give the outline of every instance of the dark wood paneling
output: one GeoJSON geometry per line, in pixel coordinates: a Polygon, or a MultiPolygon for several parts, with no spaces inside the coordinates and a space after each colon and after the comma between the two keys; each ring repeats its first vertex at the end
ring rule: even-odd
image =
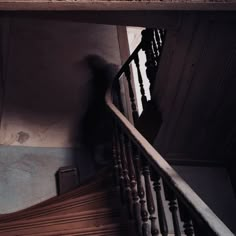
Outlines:
{"type": "Polygon", "coordinates": [[[166,42],[154,91],[153,96],[156,102],[160,105],[163,116],[164,123],[156,140],[155,145],[162,154],[191,158],[198,156],[198,159],[204,159],[231,158],[235,153],[236,125],[236,98],[235,94],[236,84],[236,24],[235,18],[224,17],[220,19],[213,16],[209,17],[201,15],[186,15],[183,19],[181,27],[177,30],[171,31],[167,31],[166,42]]]}
{"type": "Polygon", "coordinates": [[[36,11],[38,12],[33,11],[15,12],[1,12],[1,14],[7,16],[27,19],[28,18],[32,20],[33,18],[37,19],[59,21],[81,22],[88,23],[105,24],[110,25],[129,26],[152,27],[156,27],[170,29],[176,29],[181,22],[182,15],[186,14],[182,12],[173,12],[155,11],[151,10],[147,11],[140,10],[134,11],[118,11],[117,9],[113,11],[74,11],[70,12],[60,11],[36,11]]]}

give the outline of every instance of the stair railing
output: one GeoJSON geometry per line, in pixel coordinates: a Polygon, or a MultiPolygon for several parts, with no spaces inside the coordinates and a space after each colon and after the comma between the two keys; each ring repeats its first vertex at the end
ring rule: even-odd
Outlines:
{"type": "Polygon", "coordinates": [[[147,58],[146,65],[147,68],[146,73],[150,83],[151,90],[155,79],[163,44],[164,34],[164,30],[147,29],[142,32],[143,37],[141,42],[122,67],[115,78],[111,87],[106,94],[106,104],[114,120],[113,153],[115,175],[117,186],[119,186],[121,199],[122,203],[126,205],[128,210],[129,216],[134,223],[137,235],[144,236],[155,236],[160,235],[165,236],[169,235],[169,229],[170,223],[173,225],[174,235],[201,236],[215,235],[226,236],[233,236],[233,234],[224,224],[209,208],[181,177],[175,171],[144,137],[138,131],[130,121],[124,116],[121,99],[119,92],[119,80],[124,74],[127,80],[134,123],[138,120],[138,115],[131,80],[130,63],[134,61],[137,69],[142,99],[143,107],[147,102],[142,81],[142,76],[139,67],[139,63],[138,52],[142,49],[144,50],[147,58]],[[167,201],[169,205],[169,210],[172,218],[171,222],[167,222],[165,202],[167,201]]]}

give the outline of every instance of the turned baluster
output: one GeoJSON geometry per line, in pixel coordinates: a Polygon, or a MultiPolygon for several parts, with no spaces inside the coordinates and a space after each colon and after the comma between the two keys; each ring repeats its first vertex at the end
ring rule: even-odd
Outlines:
{"type": "Polygon", "coordinates": [[[186,207],[181,201],[178,201],[180,217],[181,221],[185,224],[183,224],[185,234],[187,235],[185,236],[194,236],[194,230],[192,220],[186,207]]]}
{"type": "Polygon", "coordinates": [[[155,29],[154,32],[157,45],[158,49],[158,59],[157,64],[158,62],[157,67],[159,63],[159,62],[163,47],[165,35],[165,30],[155,29]]]}
{"type": "Polygon", "coordinates": [[[146,29],[142,31],[142,48],[146,55],[148,65],[149,63],[155,66],[155,55],[153,42],[154,40],[154,31],[151,29],[146,29]]]}
{"type": "Polygon", "coordinates": [[[160,55],[160,50],[162,46],[162,41],[160,31],[159,29],[156,29],[154,30],[155,40],[158,50],[158,54],[160,55]]]}
{"type": "Polygon", "coordinates": [[[154,32],[154,39],[153,41],[156,54],[156,65],[158,68],[160,56],[161,54],[162,46],[162,42],[160,37],[161,37],[159,32],[160,31],[156,29],[152,32],[154,32]]]}
{"type": "Polygon", "coordinates": [[[161,29],[158,31],[160,36],[161,42],[161,46],[163,47],[165,35],[166,35],[166,31],[163,29],[161,29]]]}
{"type": "Polygon", "coordinates": [[[165,212],[162,198],[161,191],[161,185],[160,178],[159,174],[157,174],[152,168],[151,174],[151,178],[153,182],[154,191],[156,192],[157,210],[159,222],[160,227],[160,231],[162,235],[163,236],[168,236],[168,227],[165,212]]]}
{"type": "Polygon", "coordinates": [[[160,53],[160,48],[159,39],[159,35],[157,34],[157,30],[153,30],[153,38],[152,43],[153,51],[155,58],[155,63],[157,67],[158,65],[158,64],[160,53]]]}
{"type": "Polygon", "coordinates": [[[151,92],[153,88],[153,84],[156,76],[156,63],[154,57],[152,46],[153,35],[153,31],[151,29],[147,29],[142,31],[142,48],[145,53],[146,57],[146,61],[145,65],[146,67],[146,71],[147,77],[150,83],[150,90],[151,92]]]}
{"type": "Polygon", "coordinates": [[[164,185],[164,189],[166,200],[169,201],[169,208],[172,215],[172,219],[174,228],[175,236],[181,236],[180,227],[177,212],[178,209],[176,197],[173,191],[165,184],[164,185]]]}
{"type": "Polygon", "coordinates": [[[147,160],[143,157],[142,156],[143,172],[144,180],[145,184],[146,194],[147,206],[150,217],[149,218],[151,222],[151,232],[152,236],[155,236],[159,234],[159,231],[157,225],[155,213],[155,207],[152,192],[151,188],[150,171],[149,166],[147,160]]]}
{"type": "Polygon", "coordinates": [[[148,214],[146,206],[145,195],[144,189],[142,181],[141,168],[141,164],[140,155],[139,151],[135,145],[133,145],[134,157],[135,157],[134,162],[137,184],[138,195],[140,200],[140,204],[141,210],[140,209],[141,214],[142,226],[142,235],[145,236],[149,236],[149,229],[148,218],[148,214]]]}
{"type": "Polygon", "coordinates": [[[123,171],[121,158],[121,154],[120,139],[118,131],[118,128],[115,123],[114,128],[114,129],[116,148],[117,165],[118,167],[119,182],[120,190],[121,201],[124,205],[125,203],[125,185],[123,171]]]}
{"type": "Polygon", "coordinates": [[[141,99],[143,108],[144,108],[147,102],[147,98],[145,94],[145,90],[144,89],[142,76],[140,68],[139,59],[139,58],[138,54],[137,54],[134,59],[135,64],[137,69],[138,78],[140,89],[141,95],[141,99]]]}
{"type": "Polygon", "coordinates": [[[154,65],[155,65],[156,68],[157,66],[157,60],[159,55],[158,54],[158,50],[156,48],[155,36],[154,31],[153,29],[148,29],[150,33],[150,48],[148,48],[150,55],[151,60],[152,60],[154,65]]]}
{"type": "Polygon", "coordinates": [[[125,193],[125,198],[128,206],[129,216],[131,218],[133,217],[132,200],[131,190],[129,174],[128,170],[128,166],[126,152],[126,148],[124,135],[122,131],[120,130],[119,129],[120,137],[121,155],[122,158],[121,158],[123,170],[124,181],[125,193]]]}
{"type": "Polygon", "coordinates": [[[135,101],[135,98],[132,86],[131,79],[130,67],[128,65],[127,68],[125,70],[125,75],[128,83],[129,93],[131,105],[132,112],[134,124],[135,124],[138,118],[138,114],[135,101]]]}
{"type": "Polygon", "coordinates": [[[113,91],[112,96],[114,105],[116,105],[116,107],[120,110],[123,115],[124,113],[124,108],[122,102],[121,95],[121,91],[120,84],[119,80],[115,80],[113,84],[112,91],[113,91]]]}
{"type": "Polygon", "coordinates": [[[140,236],[141,235],[141,231],[142,229],[140,227],[141,218],[140,213],[140,204],[137,189],[137,184],[135,170],[134,166],[133,149],[131,142],[131,141],[126,134],[125,137],[125,142],[127,146],[126,151],[127,149],[127,155],[128,163],[129,173],[131,188],[133,204],[133,212],[136,226],[137,232],[140,236]]]}
{"type": "Polygon", "coordinates": [[[114,131],[112,138],[112,152],[113,162],[114,174],[115,186],[118,187],[119,185],[120,176],[119,175],[119,170],[117,154],[117,143],[115,135],[115,133],[114,131]]]}

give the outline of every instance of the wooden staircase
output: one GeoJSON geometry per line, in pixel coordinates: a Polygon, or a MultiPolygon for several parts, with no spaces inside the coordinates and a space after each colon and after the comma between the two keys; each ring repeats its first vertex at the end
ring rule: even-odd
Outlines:
{"type": "MultiPolygon", "coordinates": [[[[150,136],[140,134],[135,126],[144,132],[137,123],[139,117],[136,109],[134,93],[132,87],[130,66],[133,61],[137,68],[142,97],[143,107],[147,107],[148,103],[144,91],[138,56],[139,50],[144,50],[146,55],[147,76],[151,84],[154,82],[166,32],[162,29],[145,29],[142,34],[143,39],[122,67],[114,79],[113,85],[108,89],[105,100],[107,108],[110,112],[113,120],[112,153],[112,166],[98,173],[93,179],[71,192],[53,198],[21,211],[12,214],[0,215],[0,236],[49,236],[70,235],[121,236],[130,235],[155,236],[159,235],[168,236],[174,235],[179,236],[235,236],[228,228],[166,161],[146,139],[151,140],[150,136]],[[130,101],[130,111],[132,111],[132,119],[128,120],[124,115],[119,79],[125,75],[128,85],[130,101]],[[113,184],[111,170],[114,170],[115,184],[113,184]]],[[[160,120],[157,115],[153,122],[160,120]]],[[[149,118],[146,122],[152,127],[149,118]]]]}
{"type": "Polygon", "coordinates": [[[122,206],[120,204],[119,195],[116,188],[112,182],[112,176],[108,170],[104,170],[100,172],[91,180],[74,190],[65,194],[55,197],[31,207],[14,213],[4,215],[0,215],[0,236],[17,236],[38,235],[43,236],[76,235],[85,235],[110,236],[127,235],[133,233],[128,228],[128,220],[122,206]]]}

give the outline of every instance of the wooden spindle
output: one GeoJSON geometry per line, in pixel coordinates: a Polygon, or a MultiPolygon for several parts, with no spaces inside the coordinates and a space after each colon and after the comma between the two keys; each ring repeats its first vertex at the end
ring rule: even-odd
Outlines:
{"type": "Polygon", "coordinates": [[[141,96],[141,100],[143,108],[144,108],[147,102],[147,98],[145,94],[145,90],[143,85],[143,81],[141,71],[140,69],[139,58],[138,54],[137,54],[134,59],[135,64],[137,69],[138,79],[140,88],[141,96]]]}
{"type": "Polygon", "coordinates": [[[173,226],[174,228],[175,236],[181,236],[181,234],[179,222],[177,212],[178,209],[176,196],[175,195],[173,191],[167,185],[163,183],[164,185],[164,189],[166,200],[169,201],[169,208],[172,215],[173,226]]]}
{"type": "Polygon", "coordinates": [[[151,178],[153,182],[154,192],[155,190],[156,196],[157,206],[158,220],[159,218],[160,231],[162,235],[163,236],[168,236],[168,227],[165,212],[162,198],[161,191],[161,186],[159,173],[158,175],[152,168],[151,174],[151,178]]]}
{"type": "Polygon", "coordinates": [[[149,47],[150,53],[150,57],[155,67],[157,67],[157,60],[159,55],[158,54],[158,50],[154,47],[156,47],[155,38],[154,30],[152,29],[148,29],[150,33],[150,49],[149,47]]]}
{"type": "Polygon", "coordinates": [[[133,210],[134,218],[138,235],[141,235],[142,230],[140,226],[141,224],[140,205],[137,189],[137,185],[136,176],[134,165],[133,151],[133,147],[130,140],[126,134],[125,138],[125,142],[127,145],[127,149],[126,147],[127,152],[127,156],[128,162],[129,173],[131,188],[133,204],[133,210]]]}
{"type": "Polygon", "coordinates": [[[184,204],[183,205],[181,201],[178,201],[179,210],[180,216],[181,221],[185,224],[183,224],[185,234],[187,235],[185,236],[194,236],[194,230],[192,220],[187,209],[184,204]]]}
{"type": "Polygon", "coordinates": [[[152,236],[156,236],[160,233],[159,232],[157,225],[155,213],[155,207],[152,192],[151,188],[150,171],[149,166],[147,161],[143,156],[142,159],[143,169],[143,173],[145,184],[146,194],[147,206],[150,217],[149,218],[151,222],[151,232],[152,236]]]}
{"type": "Polygon", "coordinates": [[[153,30],[153,37],[152,41],[153,53],[155,57],[155,65],[158,66],[159,59],[160,53],[159,49],[160,51],[159,39],[159,35],[156,34],[157,30],[153,30]]]}
{"type": "Polygon", "coordinates": [[[135,158],[134,160],[135,165],[135,169],[137,184],[138,195],[140,200],[141,213],[142,227],[142,235],[145,236],[149,236],[149,232],[150,232],[149,228],[148,219],[148,214],[146,206],[145,195],[144,189],[142,181],[141,168],[141,164],[140,155],[139,151],[135,145],[133,145],[133,149],[135,158]]]}
{"type": "Polygon", "coordinates": [[[125,185],[123,171],[121,157],[121,153],[120,138],[118,128],[116,124],[114,126],[115,139],[116,147],[116,153],[118,169],[119,177],[120,194],[121,198],[121,201],[124,205],[125,203],[125,185]]]}
{"type": "Polygon", "coordinates": [[[164,42],[165,34],[165,30],[155,29],[154,31],[155,39],[158,49],[157,65],[157,67],[158,67],[160,59],[160,55],[161,57],[164,42]]]}
{"type": "Polygon", "coordinates": [[[138,114],[136,106],[135,98],[132,86],[131,79],[130,67],[128,65],[125,71],[125,75],[128,83],[129,93],[131,105],[132,113],[134,124],[135,124],[138,118],[138,114]]]}
{"type": "Polygon", "coordinates": [[[114,174],[115,186],[118,187],[119,187],[120,184],[119,179],[120,181],[119,170],[118,162],[117,153],[117,144],[116,135],[114,131],[112,138],[112,152],[113,162],[114,174]]]}
{"type": "Polygon", "coordinates": [[[121,112],[123,115],[124,113],[124,108],[122,102],[121,95],[121,91],[120,84],[119,80],[115,80],[113,84],[112,90],[113,88],[113,95],[112,93],[113,98],[113,102],[116,106],[121,112]]]}
{"type": "Polygon", "coordinates": [[[158,56],[160,56],[160,50],[162,46],[162,42],[159,30],[157,29],[154,30],[155,40],[157,47],[158,56]]]}
{"type": "Polygon", "coordinates": [[[128,209],[129,213],[129,216],[132,220],[133,216],[132,199],[131,190],[129,174],[128,170],[128,166],[126,152],[126,148],[124,135],[122,131],[120,129],[120,138],[121,144],[120,142],[121,148],[121,157],[123,172],[124,179],[125,195],[128,209]]]}
{"type": "Polygon", "coordinates": [[[166,31],[164,29],[160,29],[159,31],[161,42],[161,46],[163,47],[165,35],[166,35],[166,31]]]}
{"type": "Polygon", "coordinates": [[[160,59],[162,48],[162,42],[160,37],[159,30],[156,29],[152,32],[154,32],[153,44],[154,44],[156,59],[155,57],[156,61],[156,69],[158,69],[160,59]]]}

